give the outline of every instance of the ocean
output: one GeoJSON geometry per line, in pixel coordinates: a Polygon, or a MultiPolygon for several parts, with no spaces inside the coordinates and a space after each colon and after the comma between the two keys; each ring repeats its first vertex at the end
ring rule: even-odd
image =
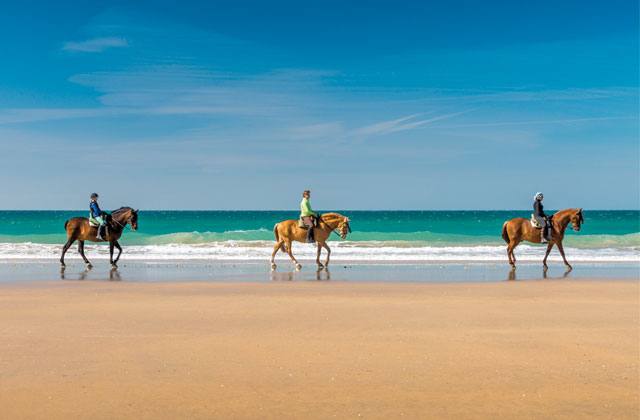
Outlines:
{"type": "MultiPolygon", "coordinates": [[[[334,235],[328,245],[332,248],[332,260],[350,262],[506,262],[505,244],[501,237],[501,229],[504,221],[514,217],[530,217],[530,211],[361,211],[337,210],[350,218],[353,231],[345,241],[334,235]]],[[[141,211],[139,215],[139,229],[136,233],[128,229],[120,242],[124,246],[123,260],[161,261],[166,260],[234,261],[268,261],[273,247],[273,225],[280,221],[297,217],[297,212],[277,211],[141,211]]],[[[565,248],[569,262],[624,263],[640,263],[640,211],[584,211],[585,221],[581,232],[574,232],[569,227],[565,240],[565,248]]],[[[53,260],[59,258],[60,250],[66,239],[63,222],[72,217],[86,215],[87,211],[0,211],[0,262],[9,262],[22,259],[53,260]]],[[[544,253],[544,246],[523,243],[515,250],[519,261],[540,261],[544,253]]],[[[301,260],[315,259],[315,246],[306,244],[294,244],[294,253],[301,260]]],[[[91,259],[108,257],[108,247],[104,244],[92,245],[87,242],[87,256],[91,259]]],[[[66,254],[70,258],[78,258],[74,247],[66,254]]],[[[550,256],[550,261],[560,261],[555,249],[550,256]]],[[[279,260],[289,260],[285,254],[279,254],[279,260]]]]}

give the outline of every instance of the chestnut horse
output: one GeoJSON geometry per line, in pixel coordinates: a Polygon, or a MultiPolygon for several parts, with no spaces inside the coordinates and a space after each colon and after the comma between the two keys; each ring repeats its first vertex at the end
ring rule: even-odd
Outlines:
{"type": "Polygon", "coordinates": [[[97,227],[90,226],[88,218],[82,217],[71,218],[65,222],[65,228],[68,239],[63,248],[60,260],[62,266],[65,267],[64,258],[65,254],[74,241],[78,240],[78,250],[84,261],[91,268],[91,264],[84,254],[84,242],[88,240],[94,242],[109,242],[110,262],[113,267],[117,267],[117,263],[123,250],[118,242],[122,234],[124,229],[127,224],[131,225],[132,230],[137,230],[138,224],[138,211],[128,207],[122,207],[112,212],[107,218],[107,228],[103,240],[97,240],[97,227]],[[113,259],[114,247],[118,249],[118,254],[115,260],[113,259]]]}
{"type": "MultiPolygon", "coordinates": [[[[343,240],[351,231],[349,218],[337,213],[328,213],[319,216],[317,225],[314,229],[314,238],[316,242],[317,250],[316,262],[319,269],[327,267],[330,261],[331,250],[326,243],[332,232],[336,231],[343,240]],[[323,265],[320,261],[322,248],[326,249],[327,253],[327,258],[323,265]]],[[[286,251],[298,270],[301,266],[293,255],[291,246],[293,241],[306,243],[306,230],[298,226],[298,220],[287,220],[277,223],[274,227],[274,232],[276,243],[274,247],[271,259],[271,267],[274,271],[276,267],[274,259],[279,250],[286,251]]]]}
{"type": "MultiPolygon", "coordinates": [[[[546,261],[550,252],[554,245],[556,245],[561,255],[566,266],[570,269],[573,269],[566,259],[562,243],[567,226],[571,223],[574,231],[579,231],[584,220],[582,209],[567,209],[559,211],[551,217],[551,226],[550,230],[551,238],[548,243],[545,256],[543,260],[543,267],[547,267],[546,261]]],[[[514,249],[520,242],[525,241],[536,243],[541,243],[541,229],[533,227],[529,219],[521,218],[515,218],[503,223],[502,236],[507,243],[507,254],[509,259],[509,263],[515,268],[516,259],[514,253],[514,249]]]]}

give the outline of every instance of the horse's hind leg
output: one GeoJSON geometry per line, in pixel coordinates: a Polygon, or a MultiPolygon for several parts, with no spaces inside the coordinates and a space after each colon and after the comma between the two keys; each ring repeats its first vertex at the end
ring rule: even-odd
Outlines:
{"type": "Polygon", "coordinates": [[[288,254],[298,270],[301,269],[301,266],[295,258],[292,253],[292,244],[289,240],[287,243],[286,241],[286,249],[288,254]]]}
{"type": "Polygon", "coordinates": [[[84,251],[84,242],[83,240],[79,240],[78,243],[78,251],[81,256],[83,259],[86,265],[91,266],[91,265],[90,261],[86,258],[84,251]]]}
{"type": "Polygon", "coordinates": [[[284,242],[280,241],[274,245],[274,246],[271,258],[271,266],[272,270],[275,270],[277,266],[276,267],[275,261],[275,257],[277,253],[283,246],[284,242]]]}
{"type": "Polygon", "coordinates": [[[515,267],[515,263],[516,261],[515,257],[514,250],[518,243],[510,242],[507,248],[507,252],[509,260],[509,264],[514,267],[515,267]]]}
{"type": "Polygon", "coordinates": [[[60,262],[62,266],[65,266],[64,257],[67,251],[73,243],[75,240],[76,239],[69,238],[68,240],[63,247],[62,253],[60,258],[60,262]]]}

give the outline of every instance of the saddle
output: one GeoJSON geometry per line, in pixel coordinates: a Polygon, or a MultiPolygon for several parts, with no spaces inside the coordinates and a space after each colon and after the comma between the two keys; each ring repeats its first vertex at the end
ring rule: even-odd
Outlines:
{"type": "MultiPolygon", "coordinates": [[[[300,217],[298,221],[298,227],[302,228],[301,229],[307,230],[310,228],[304,222],[303,217],[300,217]]],[[[312,220],[313,227],[317,227],[318,225],[318,218],[313,216],[309,216],[312,220]]]]}
{"type": "MultiPolygon", "coordinates": [[[[531,217],[530,222],[532,226],[533,227],[539,229],[545,227],[545,224],[541,223],[540,219],[535,216],[535,214],[531,214],[531,217]]],[[[550,225],[552,220],[553,215],[547,218],[547,222],[546,223],[550,225]]]]}
{"type": "Polygon", "coordinates": [[[531,217],[530,222],[533,228],[540,229],[544,227],[536,217],[535,214],[531,214],[531,217]]]}

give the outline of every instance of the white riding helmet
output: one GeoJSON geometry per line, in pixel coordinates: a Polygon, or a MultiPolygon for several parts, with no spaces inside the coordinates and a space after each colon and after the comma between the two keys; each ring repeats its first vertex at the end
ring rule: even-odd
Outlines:
{"type": "Polygon", "coordinates": [[[537,192],[534,197],[535,200],[543,200],[544,197],[542,192],[537,192]]]}

